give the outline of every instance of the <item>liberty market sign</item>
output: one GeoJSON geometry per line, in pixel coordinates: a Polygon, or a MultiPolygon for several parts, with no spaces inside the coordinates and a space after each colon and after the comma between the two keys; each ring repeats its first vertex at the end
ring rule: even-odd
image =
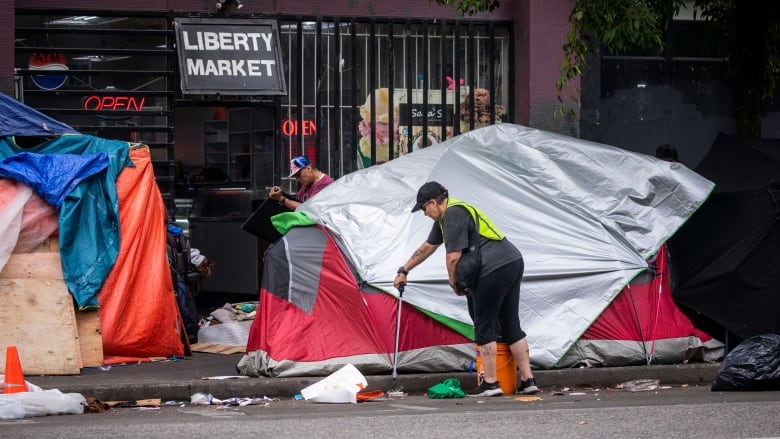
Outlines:
{"type": "Polygon", "coordinates": [[[236,19],[176,18],[175,24],[182,92],[188,94],[257,95],[287,95],[284,75],[277,26],[275,21],[258,19],[236,19]]]}

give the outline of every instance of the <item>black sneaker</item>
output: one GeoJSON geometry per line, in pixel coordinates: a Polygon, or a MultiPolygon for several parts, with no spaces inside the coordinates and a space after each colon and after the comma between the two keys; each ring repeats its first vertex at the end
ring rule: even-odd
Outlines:
{"type": "Polygon", "coordinates": [[[521,381],[520,385],[517,390],[516,394],[534,394],[540,392],[535,382],[534,378],[530,378],[527,380],[521,381]]]}
{"type": "Polygon", "coordinates": [[[490,383],[485,382],[487,381],[482,381],[480,385],[475,389],[467,393],[467,396],[472,397],[502,396],[503,392],[498,382],[490,383]]]}

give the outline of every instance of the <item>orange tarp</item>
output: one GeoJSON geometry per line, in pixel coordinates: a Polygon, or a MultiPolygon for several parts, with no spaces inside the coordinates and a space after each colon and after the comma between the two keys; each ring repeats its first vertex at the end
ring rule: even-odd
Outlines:
{"type": "Polygon", "coordinates": [[[116,262],[98,294],[105,363],[111,364],[155,357],[183,356],[184,352],[180,330],[179,316],[166,254],[166,209],[155,179],[148,146],[130,150],[130,156],[135,168],[126,167],[119,176],[117,183],[120,224],[120,251],[116,262]]]}

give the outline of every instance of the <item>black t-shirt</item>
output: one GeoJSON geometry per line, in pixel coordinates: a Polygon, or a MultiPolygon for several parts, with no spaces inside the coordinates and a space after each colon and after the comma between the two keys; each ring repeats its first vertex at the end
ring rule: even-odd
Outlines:
{"type": "MultiPolygon", "coordinates": [[[[476,225],[467,209],[462,206],[451,206],[446,210],[443,219],[444,236],[438,221],[434,222],[426,242],[432,245],[444,244],[447,253],[465,250],[468,246],[468,235],[475,229],[476,225]]],[[[481,236],[479,238],[482,266],[480,272],[481,277],[511,262],[522,259],[522,253],[506,238],[498,241],[488,239],[481,236]]]]}

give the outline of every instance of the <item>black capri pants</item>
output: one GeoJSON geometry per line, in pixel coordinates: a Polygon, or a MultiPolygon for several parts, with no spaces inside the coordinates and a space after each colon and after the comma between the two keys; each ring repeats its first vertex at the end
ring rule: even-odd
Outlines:
{"type": "Polygon", "coordinates": [[[474,323],[475,331],[475,342],[479,345],[501,341],[511,345],[527,336],[521,327],[518,313],[519,307],[520,286],[524,270],[524,261],[520,259],[503,266],[480,278],[474,292],[467,297],[468,311],[474,323]]]}

